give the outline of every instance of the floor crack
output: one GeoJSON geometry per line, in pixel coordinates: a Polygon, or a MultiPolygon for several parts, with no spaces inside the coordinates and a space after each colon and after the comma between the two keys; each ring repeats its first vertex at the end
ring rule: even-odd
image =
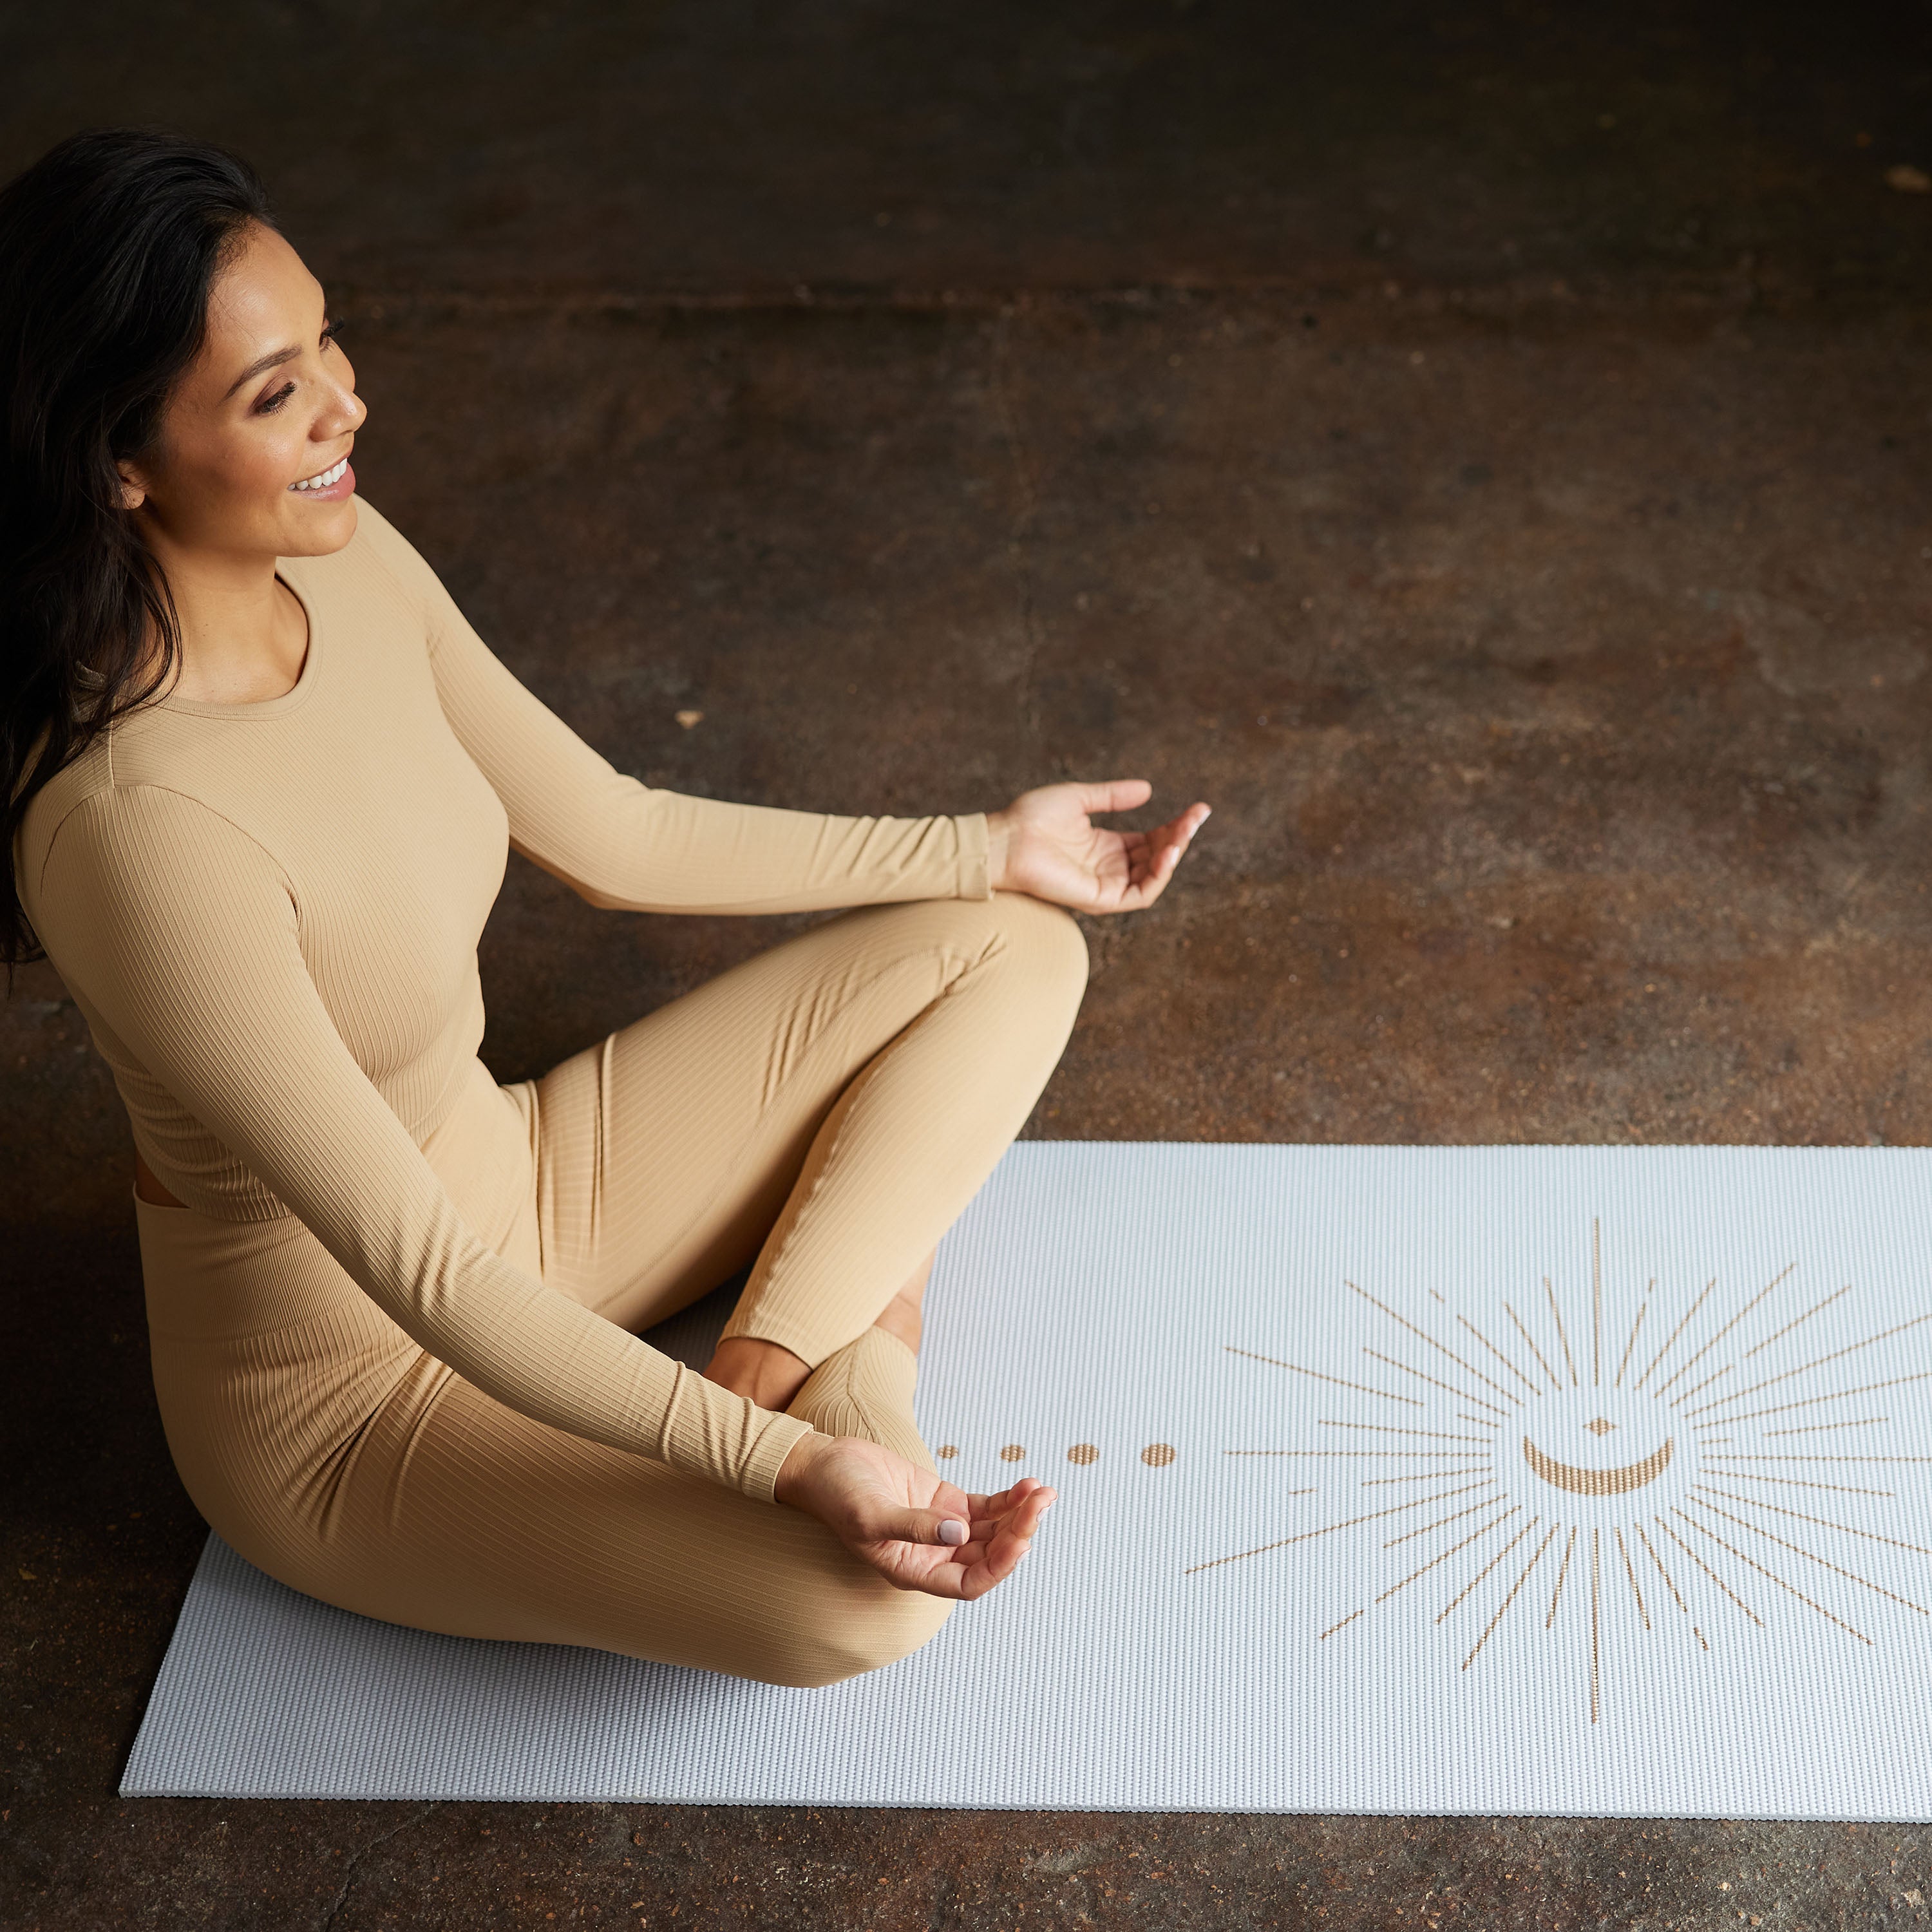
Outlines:
{"type": "Polygon", "coordinates": [[[344,1868],[342,1882],[319,1927],[318,1932],[327,1932],[334,1924],[352,1887],[358,1868],[370,1853],[415,1826],[436,1808],[434,1801],[423,1803],[400,1823],[366,1842],[350,1856],[344,1868]]]}

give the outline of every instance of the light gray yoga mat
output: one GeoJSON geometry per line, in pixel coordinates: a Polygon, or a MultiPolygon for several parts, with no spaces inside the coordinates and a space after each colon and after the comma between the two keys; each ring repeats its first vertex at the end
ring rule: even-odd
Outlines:
{"type": "Polygon", "coordinates": [[[1932,1151],[1902,1149],[1412,1148],[1020,1143],[945,1240],[930,1294],[919,1420],[958,1481],[987,1491],[1026,1472],[1054,1481],[1063,1497],[1019,1574],[898,1665],[820,1691],[765,1687],[587,1652],[427,1636],[334,1610],[275,1584],[211,1540],[127,1766],[123,1793],[1379,1812],[1932,1819],[1932,1151]]]}

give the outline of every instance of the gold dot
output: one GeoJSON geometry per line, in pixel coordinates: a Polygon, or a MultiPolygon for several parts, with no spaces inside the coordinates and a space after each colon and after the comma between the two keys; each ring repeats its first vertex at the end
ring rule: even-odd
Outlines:
{"type": "Polygon", "coordinates": [[[1096,1461],[1100,1451],[1096,1445],[1084,1442],[1075,1444],[1067,1452],[1068,1460],[1076,1465],[1086,1466],[1096,1461]]]}
{"type": "Polygon", "coordinates": [[[939,1460],[952,1460],[959,1454],[956,1445],[947,1444],[940,1447],[935,1453],[939,1460]]]}
{"type": "Polygon", "coordinates": [[[1149,1444],[1142,1453],[1142,1460],[1147,1466],[1155,1467],[1165,1466],[1175,1460],[1176,1451],[1172,1446],[1161,1442],[1149,1444]]]}
{"type": "Polygon", "coordinates": [[[1000,1460],[1010,1462],[1016,1462],[1024,1459],[1026,1451],[1023,1446],[1017,1444],[1008,1444],[999,1450],[1000,1460]]]}

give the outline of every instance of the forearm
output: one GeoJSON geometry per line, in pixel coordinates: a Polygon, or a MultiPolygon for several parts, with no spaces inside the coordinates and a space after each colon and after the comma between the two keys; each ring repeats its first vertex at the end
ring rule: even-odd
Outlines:
{"type": "Polygon", "coordinates": [[[991,895],[989,832],[984,814],[975,813],[913,818],[842,816],[730,802],[648,788],[597,760],[600,770],[559,775],[556,784],[541,788],[530,764],[505,761],[499,789],[509,808],[514,847],[598,907],[626,910],[736,914],[792,912],[933,898],[985,898],[991,895]]]}

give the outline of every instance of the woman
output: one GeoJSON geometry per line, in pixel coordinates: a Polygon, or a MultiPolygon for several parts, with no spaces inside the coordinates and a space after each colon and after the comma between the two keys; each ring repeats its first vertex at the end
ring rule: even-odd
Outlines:
{"type": "Polygon", "coordinates": [[[1068,912],[1132,910],[1156,898],[1208,807],[1143,836],[1096,830],[1086,815],[1144,802],[1144,781],[1047,786],[995,812],[911,819],[844,818],[729,804],[654,790],[616,772],[508,674],[406,541],[356,493],[350,453],[365,416],[317,284],[275,226],[254,174],[218,149],[118,130],[66,141],[0,193],[0,376],[10,383],[0,521],[0,654],[10,890],[0,897],[0,947],[10,965],[45,950],[85,1015],[130,1112],[154,1380],[172,1455],[196,1505],[232,1546],[288,1584],[356,1611],[441,1632],[577,1643],[787,1684],[821,1684],[902,1657],[1015,1568],[1054,1493],[1030,1478],[988,1497],[941,1481],[914,1424],[914,1352],[932,1251],[1022,1124],[1064,1048],[1084,985],[1084,945],[1068,912]],[[475,950],[512,845],[604,908],[746,913],[851,908],[527,1081],[500,1088],[476,1054],[484,1024],[475,950]],[[750,1280],[702,1376],[637,1338],[749,1261],[750,1280]]]}

